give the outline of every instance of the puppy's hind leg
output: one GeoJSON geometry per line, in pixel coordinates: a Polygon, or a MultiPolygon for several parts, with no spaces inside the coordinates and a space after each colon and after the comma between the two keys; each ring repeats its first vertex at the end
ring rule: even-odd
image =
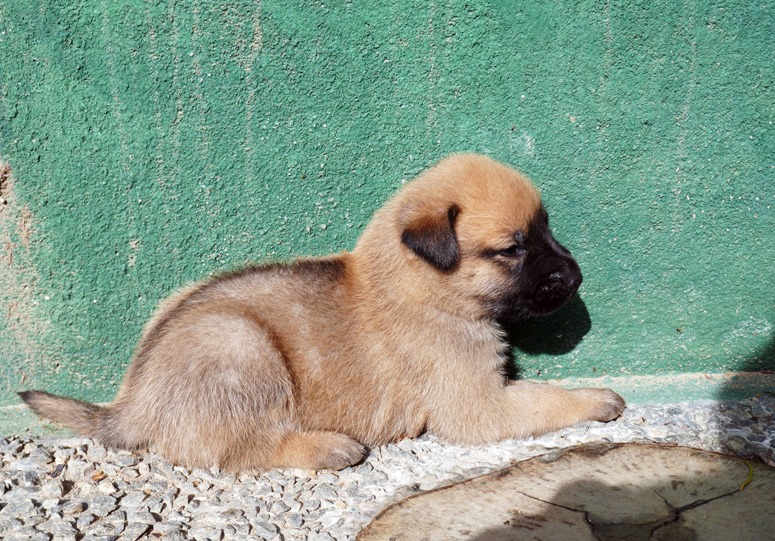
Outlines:
{"type": "Polygon", "coordinates": [[[145,368],[144,377],[132,382],[133,394],[123,398],[129,404],[121,410],[127,421],[150,416],[154,443],[159,452],[174,462],[201,467],[217,465],[232,471],[253,471],[279,467],[297,467],[305,469],[342,468],[359,461],[366,452],[362,446],[347,436],[332,432],[304,432],[296,415],[293,381],[279,343],[273,333],[253,317],[227,310],[214,311],[211,306],[209,311],[182,322],[159,340],[154,349],[152,368],[145,368]]]}

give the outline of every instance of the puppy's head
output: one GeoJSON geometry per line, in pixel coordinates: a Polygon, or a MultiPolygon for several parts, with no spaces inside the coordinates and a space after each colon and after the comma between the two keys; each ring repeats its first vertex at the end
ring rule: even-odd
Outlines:
{"type": "Polygon", "coordinates": [[[491,159],[477,155],[455,155],[443,161],[408,185],[400,195],[396,210],[402,250],[412,266],[433,275],[444,298],[450,293],[487,316],[512,320],[551,313],[564,304],[578,289],[582,281],[580,268],[569,252],[553,236],[549,228],[548,215],[534,186],[521,174],[491,159]]]}

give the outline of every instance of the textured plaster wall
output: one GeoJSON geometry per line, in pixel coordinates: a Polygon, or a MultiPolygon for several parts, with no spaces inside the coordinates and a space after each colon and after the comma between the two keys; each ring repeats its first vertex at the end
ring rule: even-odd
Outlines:
{"type": "Polygon", "coordinates": [[[109,400],[118,386],[142,326],[159,300],[183,284],[249,260],[280,259],[350,249],[371,214],[398,186],[447,153],[464,150],[483,152],[525,170],[542,189],[557,236],[576,254],[586,276],[579,298],[557,316],[514,331],[515,354],[524,376],[546,378],[676,374],[775,369],[775,205],[773,59],[775,48],[774,7],[772,1],[446,2],[405,0],[378,2],[51,0],[0,2],[0,405],[16,403],[15,391],[36,386],[93,400],[109,400]]]}

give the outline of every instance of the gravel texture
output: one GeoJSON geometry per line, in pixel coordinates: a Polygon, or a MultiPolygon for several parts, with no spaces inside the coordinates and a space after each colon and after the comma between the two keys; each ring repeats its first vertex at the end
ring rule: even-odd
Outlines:
{"type": "Polygon", "coordinates": [[[259,475],[239,475],[213,470],[191,470],[168,463],[156,455],[109,450],[91,440],[79,437],[36,438],[11,436],[0,440],[0,538],[7,540],[127,540],[148,539],[181,540],[257,539],[322,541],[351,539],[386,506],[407,496],[482,474],[549,451],[592,442],[650,442],[676,444],[760,459],[775,467],[775,397],[758,397],[736,402],[697,402],[662,405],[635,405],[628,408],[619,420],[609,423],[588,423],[535,439],[509,441],[489,446],[467,447],[444,444],[429,435],[374,449],[362,464],[339,472],[324,471],[276,470],[259,475]]]}

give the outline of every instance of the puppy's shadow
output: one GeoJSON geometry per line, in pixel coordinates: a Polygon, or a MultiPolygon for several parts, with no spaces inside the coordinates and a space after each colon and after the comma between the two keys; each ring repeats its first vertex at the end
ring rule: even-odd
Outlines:
{"type": "MultiPolygon", "coordinates": [[[[556,312],[547,316],[534,318],[518,322],[511,322],[505,325],[507,333],[509,344],[527,354],[563,355],[568,353],[577,347],[592,327],[589,313],[583,301],[578,295],[574,295],[563,307],[556,312]]],[[[515,380],[518,376],[519,368],[513,362],[508,365],[509,371],[508,376],[515,380]]]]}

